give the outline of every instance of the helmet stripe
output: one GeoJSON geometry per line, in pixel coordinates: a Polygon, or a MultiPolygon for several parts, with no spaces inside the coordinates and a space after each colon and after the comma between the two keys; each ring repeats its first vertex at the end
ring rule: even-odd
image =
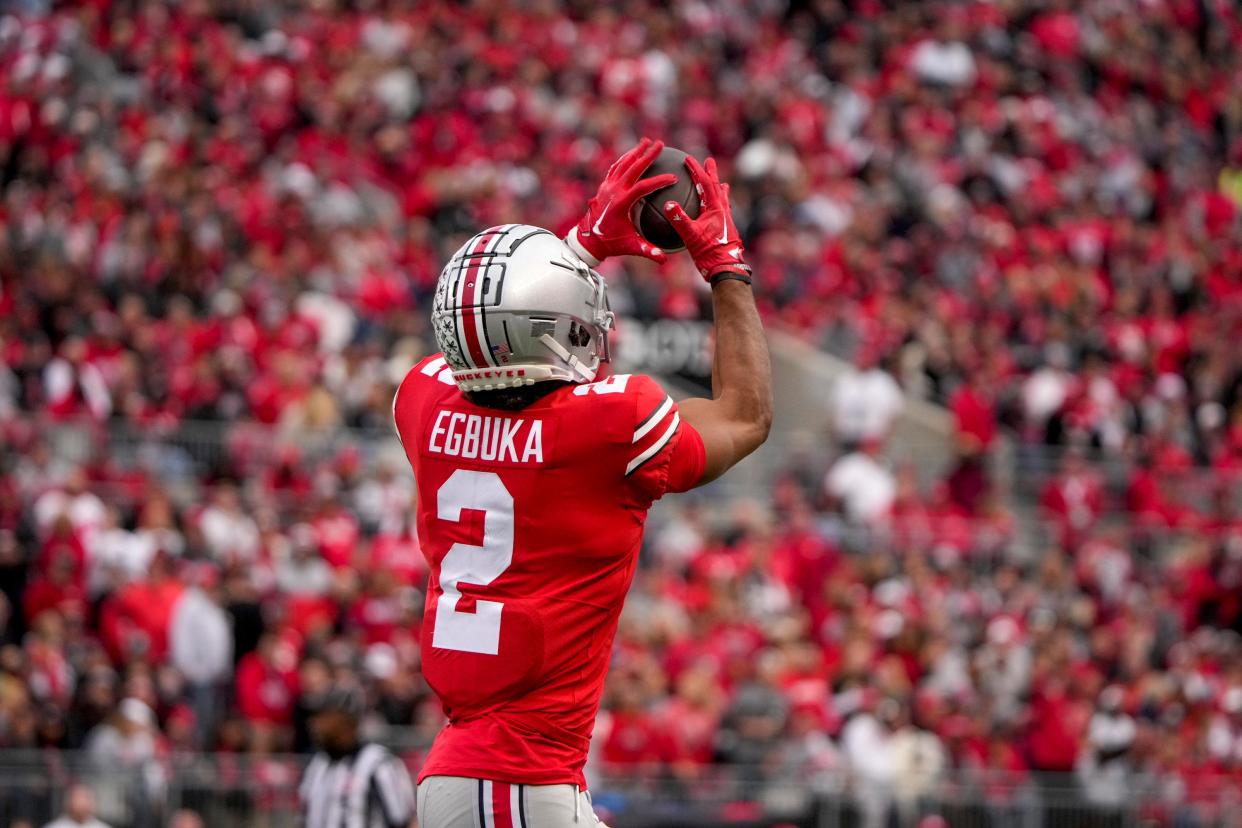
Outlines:
{"type": "Polygon", "coordinates": [[[485,260],[481,255],[495,235],[494,233],[482,234],[471,250],[471,255],[475,257],[467,267],[464,276],[460,305],[460,323],[464,330],[467,347],[475,367],[484,367],[490,365],[481,343],[482,339],[480,335],[481,315],[478,305],[482,290],[482,278],[480,278],[480,264],[485,260]]]}

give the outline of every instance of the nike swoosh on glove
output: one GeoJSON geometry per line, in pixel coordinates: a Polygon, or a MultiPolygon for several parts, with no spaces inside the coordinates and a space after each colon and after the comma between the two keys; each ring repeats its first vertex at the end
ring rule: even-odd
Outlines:
{"type": "Polygon", "coordinates": [[[663,250],[641,237],[631,218],[633,205],[641,198],[676,181],[676,175],[666,174],[644,179],[639,178],[664,148],[664,142],[643,138],[638,145],[621,156],[610,168],[594,197],[590,201],[586,212],[564,240],[584,262],[593,267],[612,255],[637,255],[663,263],[667,258],[663,250]]]}
{"type": "Polygon", "coordinates": [[[720,183],[714,159],[708,158],[705,167],[692,157],[687,157],[685,161],[700,198],[700,215],[692,220],[677,201],[665,202],[664,210],[673,228],[684,240],[686,247],[701,275],[708,281],[723,270],[751,274],[751,269],[743,260],[744,249],[732,217],[729,202],[729,185],[720,183]]]}

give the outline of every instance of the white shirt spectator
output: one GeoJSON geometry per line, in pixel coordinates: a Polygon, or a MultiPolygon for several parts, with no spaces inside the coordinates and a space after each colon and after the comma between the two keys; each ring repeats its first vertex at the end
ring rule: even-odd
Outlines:
{"type": "Polygon", "coordinates": [[[836,381],[833,391],[832,408],[833,426],[838,439],[854,443],[868,439],[881,439],[887,435],[904,404],[903,393],[897,382],[889,373],[878,367],[851,369],[836,381]]]}
{"type": "Polygon", "coordinates": [[[297,552],[291,552],[276,563],[275,570],[276,584],[280,592],[291,595],[308,596],[327,594],[332,584],[332,570],[315,550],[304,550],[297,552]]]}
{"type": "Polygon", "coordinates": [[[946,766],[945,750],[940,740],[934,733],[912,727],[904,727],[891,740],[892,759],[894,766],[894,783],[898,799],[915,803],[920,797],[932,794],[940,777],[946,766]]]}
{"type": "Polygon", "coordinates": [[[45,828],[108,828],[107,824],[95,818],[96,808],[96,799],[94,790],[89,786],[79,783],[70,785],[65,793],[64,812],[60,818],[46,825],[45,828]]]}
{"type": "Polygon", "coordinates": [[[45,367],[43,376],[45,397],[54,405],[59,405],[72,396],[76,388],[80,388],[89,412],[97,419],[102,420],[108,417],[112,409],[112,400],[107,384],[98,368],[88,363],[76,368],[70,361],[57,357],[49,362],[45,367]]]}
{"type": "Polygon", "coordinates": [[[171,661],[191,684],[208,685],[226,680],[231,673],[233,650],[232,630],[226,613],[199,588],[195,587],[186,590],[178,600],[173,612],[169,635],[171,661]]]}
{"type": "Polygon", "coordinates": [[[893,734],[870,713],[858,713],[846,724],[842,732],[842,750],[851,769],[864,784],[886,788],[894,782],[895,766],[893,760],[893,734]]]}
{"type": "Polygon", "coordinates": [[[971,51],[963,42],[945,42],[929,39],[916,46],[911,55],[911,66],[920,79],[928,82],[954,86],[963,86],[972,83],[976,76],[976,65],[971,51]]]}
{"type": "Polygon", "coordinates": [[[1022,707],[1022,700],[1029,689],[1032,670],[1032,656],[1030,647],[1022,638],[1021,630],[1012,618],[1002,616],[994,619],[988,624],[986,644],[975,653],[975,668],[980,677],[981,689],[993,702],[997,716],[1007,718],[1017,716],[1022,707]]]}
{"type": "Polygon", "coordinates": [[[72,819],[68,816],[63,816],[51,822],[46,824],[45,828],[110,828],[106,823],[94,818],[89,818],[84,822],[79,822],[72,819]]]}
{"type": "Polygon", "coordinates": [[[119,527],[112,527],[100,531],[95,537],[89,551],[88,584],[91,594],[99,594],[117,584],[129,582],[143,578],[158,549],[155,537],[149,533],[135,533],[119,527]]]}
{"type": "Polygon", "coordinates": [[[1042,426],[1049,418],[1060,410],[1068,397],[1072,384],[1072,377],[1064,370],[1055,366],[1045,366],[1035,371],[1027,378],[1022,387],[1022,400],[1026,420],[1030,423],[1042,426]]]}
{"type": "Polygon", "coordinates": [[[18,409],[17,402],[19,398],[19,384],[16,376],[7,365],[0,364],[0,419],[6,420],[15,416],[18,409]]]}
{"type": "Polygon", "coordinates": [[[137,699],[127,697],[117,706],[117,713],[113,720],[99,724],[87,734],[83,749],[96,767],[112,769],[128,769],[141,767],[156,758],[158,746],[155,732],[157,725],[155,715],[149,706],[137,699]]]}
{"type": "Polygon", "coordinates": [[[408,475],[397,475],[390,466],[382,466],[376,477],[367,479],[359,487],[355,495],[355,505],[360,518],[365,525],[373,527],[381,534],[395,534],[400,532],[407,515],[415,510],[412,481],[408,475]]]}
{"type": "Polygon", "coordinates": [[[887,467],[866,452],[856,451],[841,457],[829,470],[825,479],[825,491],[831,496],[841,501],[845,515],[851,521],[867,524],[881,522],[889,516],[897,491],[896,479],[887,467]]]}
{"type": "Polygon", "coordinates": [[[1088,728],[1089,749],[1082,751],[1077,769],[1087,800],[1093,804],[1117,808],[1126,802],[1133,790],[1132,768],[1125,754],[1136,733],[1135,723],[1128,715],[1096,712],[1092,718],[1088,728]]]}
{"type": "Polygon", "coordinates": [[[218,560],[233,558],[249,561],[254,559],[258,554],[260,537],[256,524],[249,516],[237,510],[212,506],[203,511],[200,521],[200,528],[204,538],[213,556],[218,560]]]}
{"type": "Polygon", "coordinates": [[[338,298],[327,294],[307,291],[296,299],[297,314],[314,322],[318,335],[318,340],[321,352],[328,353],[339,353],[352,339],[357,321],[356,316],[350,306],[338,298]]]}
{"type": "Polygon", "coordinates": [[[1138,729],[1132,717],[1124,713],[1096,712],[1091,718],[1088,728],[1088,741],[1092,747],[1102,752],[1109,753],[1124,751],[1132,744],[1138,729]]]}
{"type": "Polygon", "coordinates": [[[88,543],[90,535],[98,529],[104,522],[107,510],[102,500],[91,492],[84,491],[75,494],[61,490],[53,490],[45,493],[37,499],[33,507],[33,511],[37,527],[41,533],[46,533],[52,524],[61,514],[66,514],[75,530],[77,530],[88,543]]]}

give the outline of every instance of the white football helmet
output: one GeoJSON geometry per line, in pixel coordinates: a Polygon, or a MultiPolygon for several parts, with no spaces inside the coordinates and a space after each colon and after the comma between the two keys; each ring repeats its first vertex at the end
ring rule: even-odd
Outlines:
{"type": "Polygon", "coordinates": [[[459,388],[465,392],[510,388],[552,379],[580,383],[595,381],[600,365],[610,359],[608,336],[613,323],[603,278],[579,259],[563,241],[546,229],[524,224],[508,224],[490,228],[475,235],[454,254],[441,272],[435,293],[432,318],[435,337],[459,388]]]}

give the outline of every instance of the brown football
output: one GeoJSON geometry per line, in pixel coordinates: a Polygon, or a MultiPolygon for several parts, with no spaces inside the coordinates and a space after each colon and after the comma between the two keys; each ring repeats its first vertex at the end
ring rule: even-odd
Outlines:
{"type": "Polygon", "coordinates": [[[700,211],[700,199],[685,163],[687,153],[671,147],[665,147],[643,174],[643,179],[668,173],[679,176],[677,181],[635,202],[632,218],[637,229],[644,238],[667,252],[676,252],[684,249],[684,243],[664,214],[663,205],[670,200],[678,201],[691,218],[697,218],[700,211]]]}

